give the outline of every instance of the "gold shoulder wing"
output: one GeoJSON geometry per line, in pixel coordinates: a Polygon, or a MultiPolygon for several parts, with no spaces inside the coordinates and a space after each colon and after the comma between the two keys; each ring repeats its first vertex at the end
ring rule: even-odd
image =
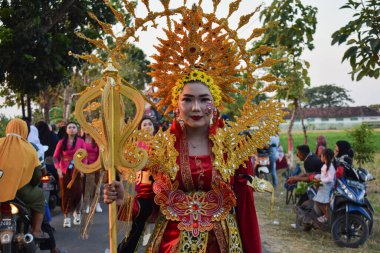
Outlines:
{"type": "Polygon", "coordinates": [[[135,154],[134,150],[144,148],[148,155],[148,161],[146,167],[150,169],[153,174],[160,172],[169,175],[171,179],[174,179],[178,170],[178,166],[176,162],[177,156],[178,158],[178,153],[174,146],[175,140],[175,136],[168,131],[163,132],[161,129],[153,136],[151,136],[143,131],[137,130],[133,131],[129,143],[131,145],[127,145],[126,152],[126,158],[132,160],[137,157],[132,156],[135,154]]]}
{"type": "Polygon", "coordinates": [[[218,128],[215,135],[211,136],[211,139],[213,143],[212,151],[214,155],[213,165],[221,174],[224,180],[228,181],[229,179],[241,165],[245,166],[245,162],[250,158],[257,148],[263,148],[268,142],[271,136],[276,135],[279,128],[279,124],[283,121],[284,112],[283,112],[281,103],[280,103],[272,99],[260,102],[259,104],[253,104],[249,102],[246,102],[241,111],[241,116],[236,118],[236,122],[228,122],[230,126],[225,125],[223,128],[218,128]]]}

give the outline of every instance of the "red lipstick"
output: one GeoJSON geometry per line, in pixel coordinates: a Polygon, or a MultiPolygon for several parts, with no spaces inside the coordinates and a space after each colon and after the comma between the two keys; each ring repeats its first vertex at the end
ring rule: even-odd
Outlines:
{"type": "Polygon", "coordinates": [[[197,121],[201,119],[203,117],[201,116],[191,116],[191,119],[195,121],[197,121]]]}

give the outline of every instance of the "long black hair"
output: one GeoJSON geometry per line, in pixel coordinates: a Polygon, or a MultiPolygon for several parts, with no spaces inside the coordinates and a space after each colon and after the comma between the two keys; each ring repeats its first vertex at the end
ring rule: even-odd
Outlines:
{"type": "MultiPolygon", "coordinates": [[[[62,146],[62,150],[66,150],[68,138],[68,135],[66,131],[65,134],[63,138],[62,146]]],[[[71,149],[71,150],[75,148],[77,139],[78,137],[78,133],[74,136],[74,140],[72,145],[70,149],[71,149]]],[[[74,124],[77,128],[78,130],[78,125],[74,122],[69,122],[66,126],[66,130],[67,128],[70,124],[74,124]]]]}
{"type": "Polygon", "coordinates": [[[326,172],[328,171],[332,163],[334,156],[334,151],[328,148],[323,150],[322,155],[324,157],[327,168],[326,167],[326,172]]]}
{"type": "Polygon", "coordinates": [[[42,145],[46,145],[50,148],[45,152],[45,157],[52,156],[53,156],[58,140],[54,133],[52,131],[51,132],[47,123],[43,121],[40,121],[35,124],[35,125],[38,130],[39,136],[40,141],[42,145]]]}
{"type": "Polygon", "coordinates": [[[338,145],[339,152],[337,156],[338,157],[340,157],[344,155],[348,155],[351,159],[354,157],[354,152],[352,148],[351,147],[350,143],[344,140],[340,140],[336,142],[337,147],[338,145]]]}

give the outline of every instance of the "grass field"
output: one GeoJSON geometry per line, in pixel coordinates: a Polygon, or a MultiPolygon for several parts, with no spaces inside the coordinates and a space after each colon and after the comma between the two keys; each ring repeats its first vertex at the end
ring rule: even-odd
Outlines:
{"type": "MultiPolygon", "coordinates": [[[[322,135],[326,136],[327,144],[328,148],[334,149],[335,143],[339,140],[346,140],[352,144],[352,139],[349,135],[349,131],[339,130],[340,131],[332,130],[327,130],[323,131],[307,131],[308,140],[308,144],[310,148],[314,153],[316,145],[316,140],[317,136],[322,135]]],[[[294,148],[299,145],[304,144],[304,139],[303,132],[293,132],[293,146],[294,148]]],[[[373,133],[374,134],[373,141],[374,146],[377,153],[380,153],[380,129],[376,129],[373,133]]],[[[283,147],[285,152],[287,152],[287,143],[288,137],[286,132],[280,132],[280,142],[283,147]]]]}
{"type": "MultiPolygon", "coordinates": [[[[373,163],[363,165],[373,174],[376,180],[368,182],[368,197],[375,210],[373,232],[368,239],[365,244],[356,249],[340,248],[333,241],[330,233],[317,230],[313,230],[309,232],[302,232],[295,229],[291,225],[295,223],[295,215],[292,204],[286,205],[285,200],[286,191],[284,188],[285,179],[281,176],[282,170],[278,171],[279,185],[275,193],[275,204],[274,211],[271,217],[268,216],[268,209],[271,195],[267,194],[255,193],[255,201],[260,224],[260,231],[263,243],[264,252],[271,253],[281,253],[283,252],[302,253],[306,252],[317,253],[321,252],[326,253],[338,253],[342,252],[349,253],[371,253],[380,252],[380,177],[380,132],[375,132],[374,142],[377,146],[377,152],[373,163]]],[[[340,139],[344,139],[350,141],[345,132],[339,132],[326,131],[322,132],[309,132],[310,146],[314,148],[315,140],[317,136],[322,134],[326,136],[330,148],[334,146],[335,142],[340,139]]],[[[298,145],[303,143],[303,133],[294,133],[295,142],[294,146],[298,145]]],[[[281,144],[285,146],[287,142],[286,135],[281,134],[281,144]]]]}
{"type": "Polygon", "coordinates": [[[375,160],[376,165],[369,166],[371,171],[379,181],[370,181],[368,187],[368,198],[375,209],[373,233],[369,237],[365,244],[356,249],[342,248],[336,245],[332,238],[331,233],[318,230],[312,230],[308,232],[303,232],[291,227],[295,222],[295,214],[293,211],[293,204],[285,205],[285,196],[286,192],[284,188],[285,179],[281,175],[281,170],[279,174],[280,183],[275,194],[275,204],[272,216],[268,217],[268,209],[270,201],[270,194],[255,193],[255,197],[256,207],[259,219],[260,227],[260,231],[263,247],[263,252],[268,253],[285,253],[289,252],[296,253],[303,253],[307,252],[314,253],[338,253],[342,252],[349,253],[375,253],[380,252],[380,186],[380,153],[377,153],[375,160]]]}

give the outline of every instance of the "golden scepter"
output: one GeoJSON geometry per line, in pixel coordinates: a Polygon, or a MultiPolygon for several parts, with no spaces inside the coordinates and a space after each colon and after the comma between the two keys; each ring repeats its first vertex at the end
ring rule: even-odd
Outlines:
{"type": "MultiPolygon", "coordinates": [[[[98,80],[98,84],[82,93],[76,104],[75,111],[75,116],[82,128],[91,135],[99,146],[100,155],[95,163],[88,165],[83,164],[82,161],[87,155],[86,151],[82,149],[78,150],[74,156],[74,163],[76,168],[83,173],[92,173],[102,168],[107,171],[109,183],[115,180],[115,170],[132,173],[143,168],[147,161],[147,154],[145,150],[135,147],[134,161],[127,161],[124,153],[129,136],[137,126],[143,115],[144,109],[144,100],[138,91],[122,84],[121,78],[110,60],[107,64],[106,68],[103,72],[102,78],[98,80]],[[124,108],[123,97],[132,100],[136,107],[136,114],[132,121],[124,123],[124,108]],[[99,117],[87,123],[85,112],[90,110],[94,110],[99,109],[99,117]],[[100,103],[95,101],[100,99],[100,103]]],[[[117,210],[116,204],[114,201],[109,207],[109,224],[110,246],[110,253],[117,253],[117,232],[116,228],[117,210]]]]}

